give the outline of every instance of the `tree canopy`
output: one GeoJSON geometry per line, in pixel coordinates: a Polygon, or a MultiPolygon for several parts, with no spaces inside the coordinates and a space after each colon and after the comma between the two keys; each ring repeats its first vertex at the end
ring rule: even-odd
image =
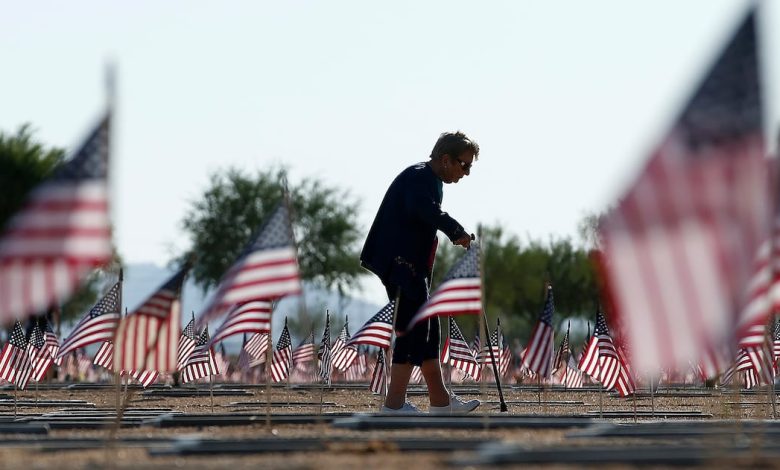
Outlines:
{"type": "MultiPolygon", "coordinates": [[[[210,184],[201,197],[193,201],[182,222],[182,226],[192,239],[192,248],[183,256],[194,258],[192,273],[193,278],[204,290],[217,285],[221,277],[235,260],[260,225],[283,199],[282,181],[286,179],[286,168],[278,167],[251,174],[232,168],[212,174],[210,184]]],[[[362,235],[357,222],[358,203],[345,191],[327,185],[318,179],[306,178],[297,184],[288,186],[289,198],[293,213],[293,226],[298,245],[299,261],[302,278],[323,287],[337,290],[341,293],[355,287],[361,271],[358,261],[357,243],[362,235]]]]}

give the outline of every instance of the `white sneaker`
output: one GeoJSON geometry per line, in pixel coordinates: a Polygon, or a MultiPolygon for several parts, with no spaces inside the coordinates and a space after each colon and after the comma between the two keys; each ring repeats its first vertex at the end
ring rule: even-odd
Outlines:
{"type": "Polygon", "coordinates": [[[420,410],[409,402],[405,402],[401,408],[396,409],[390,408],[384,405],[383,405],[381,409],[381,413],[386,414],[423,414],[420,410]]]}
{"type": "Polygon", "coordinates": [[[447,406],[429,406],[429,414],[441,415],[460,414],[469,413],[478,407],[482,403],[478,400],[470,400],[465,402],[453,394],[450,398],[450,404],[447,406]]]}

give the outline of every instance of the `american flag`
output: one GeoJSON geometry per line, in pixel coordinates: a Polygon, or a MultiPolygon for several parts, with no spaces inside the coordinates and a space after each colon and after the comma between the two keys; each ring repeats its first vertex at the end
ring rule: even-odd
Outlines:
{"type": "Polygon", "coordinates": [[[552,318],[554,311],[554,303],[552,286],[548,285],[545,303],[543,310],[533,331],[524,356],[522,361],[526,368],[544,378],[550,378],[552,371],[552,364],[554,344],[554,331],[552,325],[552,318]]]}
{"type": "Polygon", "coordinates": [[[780,321],[776,321],[774,325],[773,332],[773,356],[775,364],[777,364],[778,357],[780,357],[780,321]]]}
{"type": "Polygon", "coordinates": [[[743,373],[744,375],[744,388],[749,390],[760,383],[759,377],[753,368],[745,370],[743,373]]]}
{"type": "Polygon", "coordinates": [[[292,365],[292,348],[291,339],[286,318],[285,320],[285,324],[274,352],[271,367],[271,373],[274,382],[280,382],[284,380],[289,376],[289,372],[292,365]]]}
{"type": "Polygon", "coordinates": [[[392,325],[395,302],[391,301],[376,314],[349,340],[349,344],[361,344],[377,346],[382,349],[386,349],[390,347],[392,337],[393,329],[392,325]]]}
{"type": "Polygon", "coordinates": [[[442,283],[415,315],[409,323],[408,330],[420,322],[436,316],[471,314],[476,315],[482,313],[480,265],[479,265],[480,247],[478,243],[472,243],[471,247],[446,275],[442,283]]]}
{"type": "Polygon", "coordinates": [[[493,357],[497,362],[496,366],[500,366],[501,347],[499,344],[499,334],[500,336],[498,325],[497,327],[490,336],[488,343],[484,345],[481,350],[478,359],[481,364],[489,366],[493,364],[493,357]],[[489,348],[488,344],[492,347],[489,348]],[[492,356],[491,353],[491,348],[492,350],[492,356]]]}
{"type": "Polygon", "coordinates": [[[13,318],[23,318],[66,300],[93,269],[109,262],[112,256],[111,231],[108,209],[108,191],[107,172],[109,157],[109,116],[106,115],[70,160],[61,165],[50,178],[34,188],[24,206],[10,219],[0,237],[0,322],[6,323],[13,318]]]}
{"type": "Polygon", "coordinates": [[[330,341],[330,330],[329,313],[326,313],[326,318],[325,327],[318,354],[320,361],[319,377],[329,385],[331,382],[331,373],[332,369],[330,341]]]}
{"type": "Polygon", "coordinates": [[[258,300],[243,303],[234,307],[228,314],[224,321],[217,330],[212,338],[212,344],[219,342],[233,335],[241,333],[266,333],[270,331],[270,326],[272,307],[272,303],[264,300],[258,300]]]}
{"type": "Polygon", "coordinates": [[[8,341],[0,352],[0,378],[15,384],[20,387],[25,386],[29,380],[32,369],[31,365],[27,352],[27,338],[20,322],[17,320],[8,341]]]}
{"type": "Polygon", "coordinates": [[[563,381],[566,388],[582,388],[583,384],[583,373],[578,369],[576,361],[574,359],[573,354],[570,354],[568,358],[566,369],[563,381]]]}
{"type": "Polygon", "coordinates": [[[414,383],[417,384],[421,383],[422,379],[422,374],[421,367],[415,365],[412,370],[410,378],[410,383],[414,383]]]}
{"type": "MultiPolygon", "coordinates": [[[[504,344],[501,353],[499,363],[499,373],[502,378],[506,376],[509,370],[512,360],[512,353],[510,347],[506,344],[504,344]]],[[[503,334],[501,337],[501,343],[505,342],[504,341],[503,334]]]]}
{"type": "Polygon", "coordinates": [[[61,365],[62,361],[62,357],[58,357],[58,353],[60,348],[59,340],[57,336],[53,330],[49,321],[44,318],[43,320],[44,326],[44,336],[46,347],[54,361],[57,366],[61,365]]]}
{"type": "Polygon", "coordinates": [[[605,389],[610,390],[614,387],[620,373],[620,362],[617,351],[608,330],[605,318],[601,311],[598,311],[594,333],[581,358],[578,368],[600,382],[601,382],[605,389]]]}
{"type": "Polygon", "coordinates": [[[222,315],[225,310],[235,305],[257,300],[270,300],[277,299],[289,294],[297,294],[301,292],[301,285],[296,250],[289,211],[285,204],[281,203],[260,228],[255,237],[224,276],[220,283],[216,294],[203,315],[199,319],[199,324],[203,324],[222,315]]]}
{"type": "Polygon", "coordinates": [[[179,338],[177,349],[177,370],[181,370],[185,365],[196,347],[196,339],[195,320],[193,315],[193,317],[184,328],[179,338]]]}
{"type": "Polygon", "coordinates": [[[567,330],[565,335],[556,353],[555,358],[553,362],[553,373],[563,367],[565,362],[567,361],[567,357],[571,354],[569,342],[570,321],[567,326],[567,330]]]}
{"type": "Polygon", "coordinates": [[[733,312],[739,310],[749,276],[751,260],[769,230],[769,174],[762,133],[762,112],[755,21],[755,12],[751,10],[639,177],[614,210],[601,222],[600,229],[604,250],[603,269],[611,299],[625,326],[637,370],[684,369],[688,363],[728,342],[735,329],[733,312]]]}
{"type": "Polygon", "coordinates": [[[184,278],[189,268],[185,265],[134,311],[122,319],[117,330],[115,345],[114,371],[126,370],[169,372],[177,371],[178,345],[181,311],[179,298],[184,278]]]}
{"type": "Polygon", "coordinates": [[[198,337],[195,348],[181,372],[182,383],[188,383],[201,378],[220,374],[219,366],[216,361],[213,349],[210,346],[210,338],[208,330],[208,325],[202,331],[198,337]]]}
{"type": "Polygon", "coordinates": [[[620,368],[615,386],[618,392],[621,397],[626,397],[634,393],[636,389],[636,385],[634,379],[628,366],[628,362],[625,356],[621,350],[621,348],[616,348],[620,365],[620,368]]]}
{"type": "Polygon", "coordinates": [[[300,344],[293,352],[292,358],[293,364],[307,363],[313,360],[315,356],[314,333],[312,331],[307,338],[303,340],[300,344]]]}
{"type": "Polygon", "coordinates": [[[243,346],[241,353],[246,355],[246,368],[251,368],[266,362],[266,353],[268,349],[268,333],[256,333],[250,337],[250,338],[243,346]]]}
{"type": "Polygon", "coordinates": [[[40,325],[39,321],[34,321],[30,334],[27,349],[27,354],[32,368],[31,375],[32,380],[39,382],[53,363],[53,359],[50,352],[46,347],[45,337],[40,325]]]}
{"type": "Polygon", "coordinates": [[[377,356],[377,360],[375,364],[370,383],[370,390],[375,394],[385,395],[387,390],[386,369],[384,350],[380,348],[377,356]]]}
{"type": "Polygon", "coordinates": [[[71,352],[94,343],[113,340],[121,317],[121,283],[117,282],[108,291],[90,310],[79,322],[63,342],[57,354],[60,359],[71,352]]]}
{"type": "Polygon", "coordinates": [[[348,320],[347,320],[332,348],[332,355],[333,367],[340,371],[345,371],[350,367],[357,357],[358,353],[356,345],[349,345],[350,336],[348,326],[348,320]]]}
{"type": "Polygon", "coordinates": [[[112,371],[113,367],[113,359],[114,347],[112,341],[104,341],[100,346],[98,350],[93,359],[93,364],[103,367],[112,371]]]}
{"type": "Polygon", "coordinates": [[[447,363],[471,377],[476,381],[479,381],[481,374],[481,367],[453,318],[449,318],[449,334],[445,341],[441,356],[441,362],[447,365],[447,363]]]}
{"type": "Polygon", "coordinates": [[[159,375],[159,371],[138,371],[134,370],[129,372],[129,375],[141,384],[143,388],[147,388],[150,385],[155,382],[159,375]]]}

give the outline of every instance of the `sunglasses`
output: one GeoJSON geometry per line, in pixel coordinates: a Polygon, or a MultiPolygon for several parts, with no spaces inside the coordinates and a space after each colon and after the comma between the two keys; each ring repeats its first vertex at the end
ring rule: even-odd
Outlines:
{"type": "Polygon", "coordinates": [[[473,162],[471,163],[467,163],[463,161],[456,157],[452,157],[452,159],[456,161],[460,166],[464,173],[465,173],[469,172],[472,166],[473,162]]]}

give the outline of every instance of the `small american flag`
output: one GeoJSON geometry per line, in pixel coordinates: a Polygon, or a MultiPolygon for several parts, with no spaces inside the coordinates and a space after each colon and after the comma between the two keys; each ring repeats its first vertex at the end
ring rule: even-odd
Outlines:
{"type": "Polygon", "coordinates": [[[579,363],[578,368],[600,382],[601,382],[605,389],[610,390],[614,387],[620,372],[620,363],[617,351],[608,330],[605,318],[601,311],[598,311],[594,333],[579,363]]]}
{"type": "Polygon", "coordinates": [[[773,332],[773,356],[776,365],[779,356],[780,358],[780,320],[775,322],[773,332]]]}
{"type": "Polygon", "coordinates": [[[422,376],[421,367],[415,365],[412,370],[410,378],[410,383],[414,383],[417,384],[421,383],[422,379],[422,376]]]}
{"type": "MultiPolygon", "coordinates": [[[[509,346],[505,344],[502,349],[500,357],[499,366],[499,373],[502,378],[507,376],[512,360],[512,354],[511,350],[509,346]]],[[[501,341],[503,344],[503,335],[501,341]]]]}
{"type": "Polygon", "coordinates": [[[266,353],[268,349],[268,333],[256,333],[248,340],[242,349],[242,354],[246,354],[247,359],[246,368],[251,368],[266,362],[266,353]]]}
{"type": "Polygon", "coordinates": [[[358,355],[357,346],[349,344],[350,337],[347,320],[332,348],[333,366],[340,371],[346,371],[354,362],[358,355]]]}
{"type": "Polygon", "coordinates": [[[121,317],[121,283],[116,283],[109,290],[90,310],[79,322],[63,342],[58,353],[59,359],[71,352],[94,343],[113,340],[121,317]]]}
{"type": "Polygon", "coordinates": [[[195,321],[194,316],[188,323],[182,331],[181,336],[180,334],[177,350],[177,370],[181,370],[185,365],[196,347],[196,338],[195,321]]]}
{"type": "Polygon", "coordinates": [[[753,258],[761,242],[768,237],[770,226],[769,170],[764,145],[761,93],[755,12],[751,9],[637,179],[613,211],[602,220],[599,229],[603,244],[603,270],[610,298],[625,327],[637,370],[643,372],[661,368],[683,370],[688,364],[728,343],[735,330],[734,312],[741,309],[753,258]]]}
{"type": "Polygon", "coordinates": [[[583,373],[578,369],[576,361],[574,359],[573,354],[570,354],[568,358],[566,369],[563,381],[566,388],[582,388],[583,384],[583,373]]]}
{"type": "Polygon", "coordinates": [[[319,377],[330,386],[331,380],[332,365],[331,360],[330,337],[330,330],[329,313],[326,313],[326,318],[325,327],[318,354],[320,359],[319,377]]]}
{"type": "Polygon", "coordinates": [[[243,333],[266,333],[270,331],[270,326],[272,307],[272,303],[267,301],[257,300],[240,304],[234,307],[228,314],[223,323],[217,330],[212,338],[212,344],[219,342],[233,335],[243,333]]]}
{"type": "Polygon", "coordinates": [[[222,315],[226,309],[235,305],[257,300],[274,300],[290,294],[297,294],[301,292],[301,285],[296,250],[289,211],[282,202],[260,228],[256,236],[231,267],[220,282],[217,292],[203,315],[199,319],[199,324],[203,324],[222,315]]]}
{"type": "Polygon", "coordinates": [[[134,370],[129,372],[128,374],[141,384],[143,388],[147,388],[150,385],[155,382],[159,375],[159,371],[136,371],[134,370]]]}
{"type": "Polygon", "coordinates": [[[499,344],[499,328],[497,327],[491,334],[488,343],[483,346],[478,358],[479,362],[484,365],[489,366],[493,365],[493,358],[495,358],[497,367],[501,366],[500,365],[501,348],[499,344]],[[491,348],[492,350],[492,356],[491,353],[491,348]]]}
{"type": "Polygon", "coordinates": [[[49,321],[44,318],[42,321],[44,325],[44,336],[46,347],[54,361],[57,366],[61,365],[62,361],[62,358],[57,356],[60,348],[59,340],[57,336],[54,332],[49,321]]]}
{"type": "Polygon", "coordinates": [[[554,304],[552,286],[548,285],[545,303],[543,310],[533,331],[524,356],[522,361],[526,368],[544,378],[550,378],[552,371],[552,365],[554,342],[554,331],[552,325],[552,318],[554,311],[554,304]]]}
{"type": "Polygon", "coordinates": [[[27,348],[27,352],[32,368],[31,379],[37,382],[39,382],[53,363],[53,359],[46,345],[43,331],[41,330],[39,321],[34,321],[33,326],[31,330],[27,348]]]}
{"type": "Polygon", "coordinates": [[[8,341],[0,352],[0,378],[15,384],[20,387],[25,386],[31,374],[31,364],[27,352],[27,338],[20,322],[17,320],[8,341]]]}
{"type": "Polygon", "coordinates": [[[182,382],[188,383],[204,377],[218,375],[220,371],[215,359],[214,351],[210,346],[210,338],[208,330],[208,326],[206,326],[198,337],[195,348],[181,372],[182,382]]]}
{"type": "Polygon", "coordinates": [[[479,381],[481,374],[481,366],[462,334],[453,317],[449,319],[449,334],[446,340],[441,355],[441,362],[445,364],[449,361],[450,365],[463,372],[474,379],[475,381],[479,381]]]}
{"type": "Polygon", "coordinates": [[[409,323],[407,329],[410,329],[419,322],[438,316],[472,314],[476,315],[482,313],[480,265],[479,265],[480,247],[478,243],[472,243],[471,247],[446,275],[442,283],[415,315],[409,323]]]}
{"type": "Polygon", "coordinates": [[[570,322],[568,323],[566,333],[556,353],[555,358],[553,362],[553,373],[563,367],[565,362],[567,362],[567,357],[571,354],[569,342],[570,322]]]}
{"type": "Polygon", "coordinates": [[[313,360],[315,356],[314,334],[313,331],[301,343],[293,352],[292,358],[293,364],[307,363],[313,360]]]}
{"type": "Polygon", "coordinates": [[[627,397],[634,393],[636,389],[636,385],[631,373],[627,360],[620,348],[616,348],[620,365],[620,369],[615,387],[621,397],[627,397]]]}
{"type": "Polygon", "coordinates": [[[0,238],[0,321],[6,323],[13,318],[25,318],[34,313],[46,310],[49,306],[63,302],[76,290],[83,279],[95,268],[105,265],[112,258],[111,229],[108,210],[109,115],[106,115],[71,159],[59,167],[52,177],[42,183],[32,191],[24,206],[11,218],[0,238]]]}
{"type": "Polygon", "coordinates": [[[375,394],[386,395],[387,388],[386,373],[386,368],[384,350],[380,348],[378,353],[377,358],[372,375],[370,385],[370,390],[375,394]]]}
{"type": "Polygon", "coordinates": [[[112,371],[113,367],[113,359],[114,347],[112,341],[104,341],[100,346],[98,350],[93,359],[93,364],[103,367],[112,371]]]}
{"type": "Polygon", "coordinates": [[[134,311],[122,319],[116,332],[114,371],[127,370],[167,372],[177,371],[178,347],[181,314],[179,297],[184,279],[189,267],[185,265],[134,311]]]}
{"type": "Polygon", "coordinates": [[[386,349],[390,347],[392,336],[392,325],[395,302],[391,301],[376,314],[349,340],[349,344],[361,344],[377,346],[382,349],[386,349]]]}
{"type": "Polygon", "coordinates": [[[291,339],[286,318],[285,320],[285,324],[274,352],[271,367],[271,373],[274,382],[280,382],[286,379],[289,375],[290,369],[292,365],[292,348],[291,339]]]}

